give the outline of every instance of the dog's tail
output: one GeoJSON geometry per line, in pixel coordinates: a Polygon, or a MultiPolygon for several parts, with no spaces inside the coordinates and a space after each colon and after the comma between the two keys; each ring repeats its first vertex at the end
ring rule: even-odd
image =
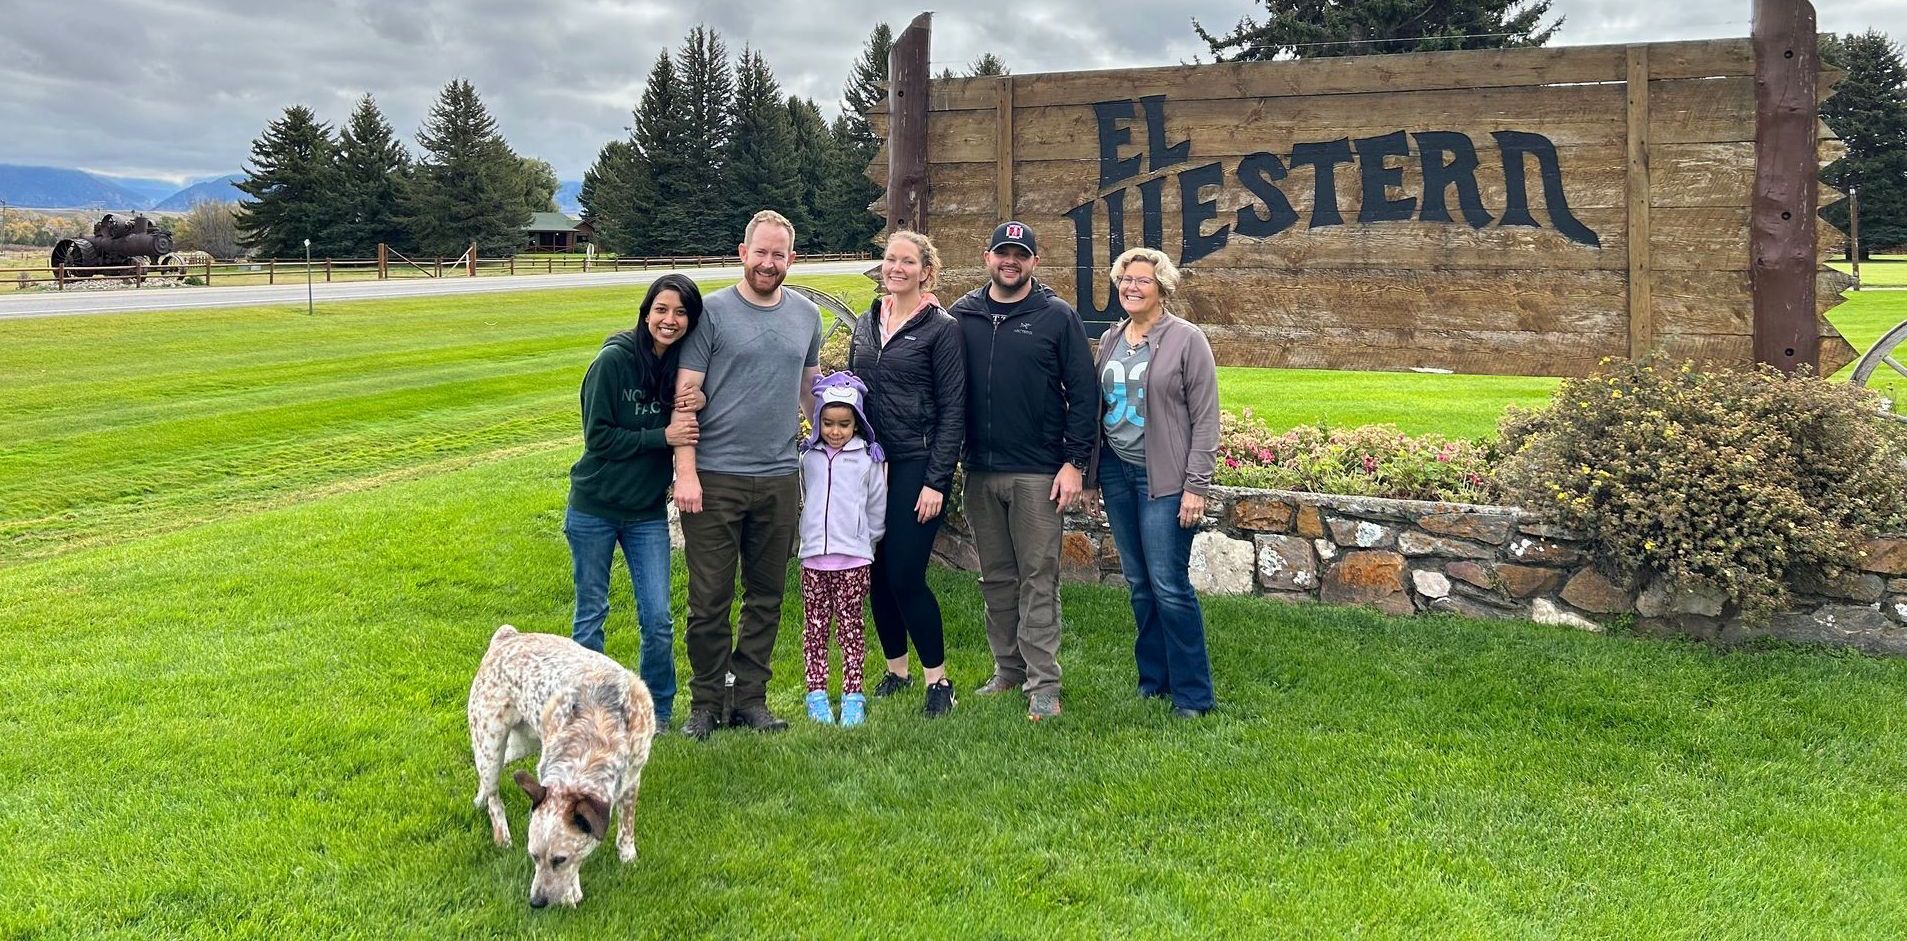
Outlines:
{"type": "Polygon", "coordinates": [[[504,624],[499,627],[493,634],[490,642],[493,645],[504,638],[517,636],[519,632],[512,625],[504,624]]]}

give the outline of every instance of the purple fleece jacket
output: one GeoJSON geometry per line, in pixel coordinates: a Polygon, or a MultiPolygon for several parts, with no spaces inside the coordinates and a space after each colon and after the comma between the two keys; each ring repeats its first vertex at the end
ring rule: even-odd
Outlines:
{"type": "Polygon", "coordinates": [[[799,557],[805,560],[823,556],[846,556],[872,561],[875,545],[884,534],[887,491],[885,465],[871,459],[865,439],[856,434],[839,452],[820,444],[802,453],[800,465],[804,494],[799,531],[800,538],[799,557]]]}

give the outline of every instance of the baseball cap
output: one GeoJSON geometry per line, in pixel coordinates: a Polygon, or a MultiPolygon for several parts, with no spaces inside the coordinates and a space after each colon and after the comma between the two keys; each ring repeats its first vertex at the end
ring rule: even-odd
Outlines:
{"type": "Polygon", "coordinates": [[[1008,221],[997,226],[993,233],[989,250],[996,251],[1004,245],[1015,245],[1024,249],[1031,255],[1038,255],[1033,231],[1022,223],[1015,221],[1008,221]]]}

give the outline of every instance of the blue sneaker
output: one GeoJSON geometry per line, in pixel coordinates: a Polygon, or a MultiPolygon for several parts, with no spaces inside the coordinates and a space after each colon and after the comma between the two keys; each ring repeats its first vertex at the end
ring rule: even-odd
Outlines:
{"type": "Polygon", "coordinates": [[[840,718],[840,725],[847,727],[857,726],[864,723],[866,697],[861,693],[850,693],[844,695],[842,700],[840,718]]]}
{"type": "Polygon", "coordinates": [[[826,690],[816,690],[808,693],[806,697],[806,701],[808,716],[817,723],[831,726],[835,722],[831,703],[826,690]]]}

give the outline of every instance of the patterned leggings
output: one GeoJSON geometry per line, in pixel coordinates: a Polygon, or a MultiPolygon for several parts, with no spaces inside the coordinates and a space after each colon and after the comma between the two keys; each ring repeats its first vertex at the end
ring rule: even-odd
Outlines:
{"type": "Polygon", "coordinates": [[[815,570],[804,566],[801,570],[801,583],[804,608],[803,650],[807,688],[811,691],[826,690],[829,670],[828,645],[828,626],[831,619],[835,622],[843,658],[843,693],[863,692],[863,671],[866,654],[865,625],[863,605],[869,594],[871,583],[869,566],[837,571],[815,570]]]}

